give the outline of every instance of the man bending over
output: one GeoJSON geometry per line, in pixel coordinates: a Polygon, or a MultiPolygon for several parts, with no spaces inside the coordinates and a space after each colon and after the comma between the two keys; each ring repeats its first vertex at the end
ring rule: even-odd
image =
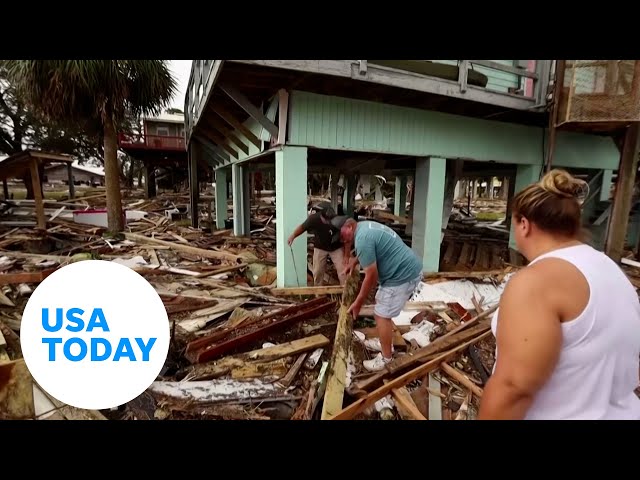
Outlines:
{"type": "Polygon", "coordinates": [[[357,297],[349,310],[355,321],[371,289],[378,283],[374,313],[379,340],[365,342],[366,347],[381,352],[371,360],[362,362],[367,371],[377,371],[383,369],[392,359],[393,318],[399,314],[422,280],[422,261],[402,240],[398,234],[388,227],[377,222],[371,221],[357,222],[353,219],[347,219],[341,229],[341,238],[348,253],[355,246],[356,256],[350,259],[345,273],[347,277],[359,262],[364,271],[365,277],[357,297]]]}

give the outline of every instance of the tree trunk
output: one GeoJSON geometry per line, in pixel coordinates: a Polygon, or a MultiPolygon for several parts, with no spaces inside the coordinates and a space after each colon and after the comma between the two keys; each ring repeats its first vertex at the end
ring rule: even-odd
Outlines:
{"type": "Polygon", "coordinates": [[[120,182],[120,177],[121,171],[117,156],[117,140],[115,127],[111,120],[106,120],[104,127],[104,162],[107,210],[108,222],[108,230],[112,233],[120,232],[124,230],[124,221],[122,209],[120,182]]]}

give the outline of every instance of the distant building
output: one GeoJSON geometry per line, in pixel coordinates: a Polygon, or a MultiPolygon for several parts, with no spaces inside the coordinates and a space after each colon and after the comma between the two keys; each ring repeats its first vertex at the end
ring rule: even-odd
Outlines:
{"type": "Polygon", "coordinates": [[[147,117],[143,119],[143,134],[139,136],[134,136],[123,133],[119,133],[119,148],[132,157],[143,162],[145,169],[145,184],[148,198],[156,195],[156,170],[169,170],[186,172],[187,166],[187,153],[184,133],[185,123],[183,114],[170,114],[164,113],[155,117],[147,117]]]}
{"type": "MultiPolygon", "coordinates": [[[[82,166],[74,163],[72,166],[73,176],[73,180],[75,185],[101,186],[105,186],[105,177],[103,168],[99,167],[82,166]]],[[[66,165],[56,165],[44,169],[43,183],[48,184],[68,184],[68,174],[66,165]]]]}

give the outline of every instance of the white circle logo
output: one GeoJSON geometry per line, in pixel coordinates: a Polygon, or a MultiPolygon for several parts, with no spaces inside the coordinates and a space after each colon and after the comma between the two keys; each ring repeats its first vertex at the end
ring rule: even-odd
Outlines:
{"type": "Polygon", "coordinates": [[[23,313],[20,332],[21,345],[25,362],[35,381],[54,398],[73,407],[87,409],[106,409],[119,406],[132,400],[144,392],[158,376],[167,358],[170,339],[170,330],[167,312],[157,292],[143,277],[126,266],[113,262],[94,260],[87,260],[65,266],[48,276],[33,292],[23,313]]]}

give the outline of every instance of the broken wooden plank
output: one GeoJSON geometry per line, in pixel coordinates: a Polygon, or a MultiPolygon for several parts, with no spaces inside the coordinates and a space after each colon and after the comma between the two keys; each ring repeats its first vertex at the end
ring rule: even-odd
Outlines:
{"type": "Polygon", "coordinates": [[[242,263],[237,265],[229,266],[218,268],[214,270],[209,271],[200,273],[199,278],[203,278],[218,275],[224,273],[228,273],[239,270],[248,266],[248,263],[242,263]]]}
{"type": "Polygon", "coordinates": [[[328,338],[323,335],[319,334],[266,348],[263,348],[249,352],[232,356],[225,357],[217,361],[206,364],[198,364],[183,370],[178,374],[186,374],[187,377],[196,380],[204,380],[216,378],[227,374],[235,367],[244,365],[247,362],[269,362],[287,356],[295,355],[326,346],[330,343],[328,338]]]}
{"type": "Polygon", "coordinates": [[[352,418],[360,412],[388,394],[395,388],[399,388],[416,379],[437,369],[441,363],[446,361],[465,349],[470,345],[478,342],[492,334],[490,330],[450,350],[443,353],[432,360],[390,381],[364,397],[357,400],[353,403],[331,418],[331,420],[348,420],[352,418]]]}
{"type": "Polygon", "coordinates": [[[108,420],[100,411],[96,410],[82,409],[67,405],[51,396],[38,384],[34,380],[34,387],[46,397],[56,409],[57,412],[67,420],[108,420]]]}
{"type": "Polygon", "coordinates": [[[474,394],[480,398],[481,398],[483,393],[483,389],[478,386],[469,379],[464,373],[444,362],[443,362],[440,368],[452,378],[459,383],[469,390],[474,394]]]}
{"type": "Polygon", "coordinates": [[[391,393],[395,401],[396,406],[401,417],[405,420],[427,420],[418,409],[411,396],[405,387],[400,387],[402,388],[393,389],[391,393]]]}
{"type": "Polygon", "coordinates": [[[358,294],[360,283],[360,276],[358,269],[354,268],[351,274],[347,279],[344,287],[336,332],[327,381],[326,391],[324,397],[321,419],[325,420],[330,418],[342,409],[346,381],[347,363],[351,347],[353,327],[353,318],[348,311],[358,294]]]}
{"type": "Polygon", "coordinates": [[[342,293],[343,287],[339,285],[335,286],[324,286],[302,287],[273,288],[270,290],[272,294],[276,296],[315,295],[337,295],[342,293]]]}
{"type": "Polygon", "coordinates": [[[232,261],[238,263],[242,263],[242,257],[225,252],[211,250],[207,250],[179,243],[175,243],[148,237],[138,234],[125,232],[124,234],[127,239],[132,241],[149,243],[163,246],[167,246],[176,251],[199,256],[205,258],[232,261]]]}
{"type": "Polygon", "coordinates": [[[19,336],[8,326],[0,319],[0,331],[3,335],[6,343],[6,347],[14,353],[14,357],[22,357],[21,345],[19,336]]]}
{"type": "Polygon", "coordinates": [[[335,302],[324,299],[319,299],[320,303],[312,305],[313,301],[287,309],[257,320],[246,327],[223,332],[224,336],[232,336],[219,342],[221,336],[213,336],[193,342],[187,347],[185,357],[193,363],[204,363],[233,349],[264,337],[269,333],[273,332],[297,322],[315,318],[325,313],[335,306],[335,302]],[[270,320],[265,321],[266,317],[270,320]]]}
{"type": "Polygon", "coordinates": [[[307,353],[303,353],[299,355],[299,356],[292,366],[283,378],[280,379],[277,383],[278,387],[285,388],[289,387],[297,375],[303,364],[306,358],[307,353]]]}
{"type": "Polygon", "coordinates": [[[430,420],[442,420],[442,408],[441,385],[439,381],[435,377],[432,373],[428,373],[428,412],[430,420]]]}
{"type": "Polygon", "coordinates": [[[232,378],[236,379],[259,378],[266,380],[272,377],[276,379],[280,378],[286,375],[289,369],[288,367],[286,358],[282,358],[267,362],[246,362],[241,365],[233,367],[230,372],[232,378]]]}
{"type": "Polygon", "coordinates": [[[35,416],[35,407],[33,395],[33,379],[23,359],[0,363],[0,419],[33,419],[35,416]]]}
{"type": "Polygon", "coordinates": [[[40,283],[51,274],[57,270],[57,268],[53,268],[36,272],[27,272],[4,274],[0,274],[0,285],[14,284],[27,283],[40,283]]]}
{"type": "Polygon", "coordinates": [[[350,388],[350,392],[355,395],[361,394],[365,391],[370,390],[380,385],[384,379],[391,375],[399,372],[405,370],[416,363],[423,361],[431,355],[437,354],[490,329],[490,323],[487,322],[477,325],[477,322],[492,313],[497,308],[497,304],[473,319],[457,328],[436,339],[428,345],[412,353],[412,355],[406,355],[395,359],[387,365],[385,369],[357,383],[350,388]]]}
{"type": "Polygon", "coordinates": [[[15,307],[15,305],[13,301],[7,297],[4,293],[0,291],[0,304],[7,306],[15,307]]]}
{"type": "Polygon", "coordinates": [[[257,401],[272,397],[278,397],[282,395],[282,390],[273,384],[256,379],[246,381],[234,379],[217,379],[211,380],[180,382],[173,381],[155,382],[149,387],[148,391],[160,395],[183,400],[189,400],[199,403],[206,403],[211,404],[250,399],[257,401]]]}
{"type": "Polygon", "coordinates": [[[203,328],[209,323],[218,318],[232,311],[236,308],[246,303],[250,299],[246,297],[245,298],[241,298],[218,303],[217,305],[196,311],[192,317],[178,321],[177,324],[180,328],[187,332],[194,332],[203,328]]]}

